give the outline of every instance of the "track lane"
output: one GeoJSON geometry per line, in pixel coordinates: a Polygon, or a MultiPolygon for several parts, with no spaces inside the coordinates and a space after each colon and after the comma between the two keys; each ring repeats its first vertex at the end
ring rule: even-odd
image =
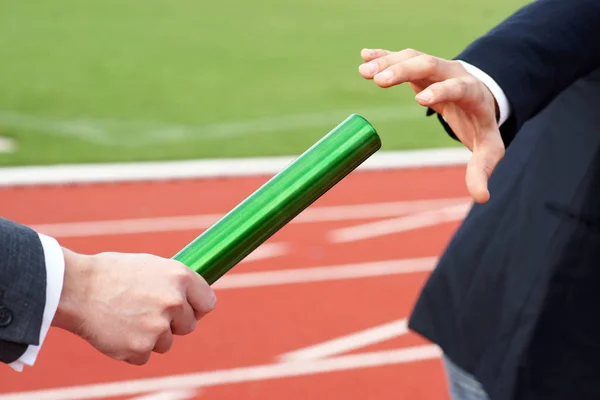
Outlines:
{"type": "MultiPolygon", "coordinates": [[[[60,331],[52,330],[37,365],[20,375],[7,368],[0,371],[0,379],[3,383],[0,395],[14,392],[169,376],[270,364],[281,354],[408,316],[420,288],[429,272],[375,277],[221,290],[216,289],[219,297],[218,311],[206,318],[196,332],[178,340],[170,354],[155,357],[143,368],[123,365],[98,354],[85,343],[60,331]]],[[[2,207],[5,217],[31,224],[133,218],[142,218],[205,213],[224,213],[266,180],[255,178],[129,184],[10,189],[0,189],[2,207]],[[210,193],[198,201],[199,193],[210,193]]],[[[402,364],[212,386],[203,389],[197,399],[267,399],[319,397],[335,394],[337,398],[352,399],[403,397],[427,400],[445,400],[445,384],[439,359],[402,364]]],[[[346,264],[439,255],[459,222],[452,222],[350,243],[328,243],[326,234],[334,228],[357,225],[356,221],[341,221],[289,224],[266,243],[288,243],[289,251],[284,255],[240,264],[230,274],[346,264]]],[[[311,207],[439,198],[465,197],[463,168],[430,169],[355,173],[311,207]]],[[[64,245],[83,252],[112,251],[138,251],[171,256],[200,231],[184,231],[68,238],[61,240],[64,245]]],[[[355,350],[349,354],[395,349],[429,344],[412,334],[355,350]]],[[[134,399],[135,395],[125,395],[110,398],[134,399]]],[[[383,218],[370,218],[359,222],[379,221],[383,218]]]]}

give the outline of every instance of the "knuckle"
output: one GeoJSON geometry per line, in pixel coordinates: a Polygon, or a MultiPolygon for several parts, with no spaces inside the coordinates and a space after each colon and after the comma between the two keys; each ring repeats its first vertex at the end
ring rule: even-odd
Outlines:
{"type": "Polygon", "coordinates": [[[182,265],[178,264],[174,264],[173,273],[172,271],[173,278],[176,282],[181,283],[188,283],[191,279],[191,271],[186,267],[182,265]]]}
{"type": "Polygon", "coordinates": [[[151,325],[148,330],[152,335],[159,336],[170,331],[171,327],[170,328],[170,323],[164,318],[162,318],[151,325]]]}
{"type": "Polygon", "coordinates": [[[481,83],[476,77],[470,74],[468,74],[462,78],[462,83],[463,81],[466,85],[473,86],[478,84],[481,83]]]}
{"type": "Polygon", "coordinates": [[[469,84],[465,80],[459,79],[453,79],[452,82],[452,88],[455,93],[456,93],[457,97],[464,97],[464,96],[467,92],[469,84]]]}
{"type": "Polygon", "coordinates": [[[129,346],[131,352],[137,355],[144,355],[149,353],[154,349],[155,341],[149,336],[144,336],[142,337],[137,337],[132,340],[129,346]]]}
{"type": "Polygon", "coordinates": [[[452,67],[463,72],[463,74],[468,74],[468,72],[460,61],[456,60],[447,60],[447,63],[452,67]]]}
{"type": "Polygon", "coordinates": [[[165,309],[171,312],[182,310],[185,307],[186,301],[181,293],[172,296],[166,300],[165,299],[164,305],[165,309]]]}
{"type": "Polygon", "coordinates": [[[414,57],[419,55],[422,54],[418,51],[412,48],[407,48],[403,50],[400,53],[403,55],[414,57]]]}
{"type": "Polygon", "coordinates": [[[479,85],[483,85],[481,81],[480,81],[472,75],[468,75],[460,80],[462,83],[465,93],[468,91],[470,92],[472,96],[476,97],[478,101],[482,102],[484,99],[484,91],[477,89],[479,85]]]}
{"type": "Polygon", "coordinates": [[[421,61],[423,64],[424,69],[429,73],[433,72],[436,68],[438,65],[438,59],[432,56],[428,55],[423,55],[419,57],[421,57],[421,61]]]}

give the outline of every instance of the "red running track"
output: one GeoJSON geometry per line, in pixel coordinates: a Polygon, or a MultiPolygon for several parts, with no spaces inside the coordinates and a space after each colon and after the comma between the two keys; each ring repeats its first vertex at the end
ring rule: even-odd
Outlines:
{"type": "MultiPolygon", "coordinates": [[[[448,400],[444,374],[436,347],[406,331],[405,323],[420,288],[434,264],[431,257],[438,257],[462,217],[444,218],[434,213],[445,204],[429,204],[421,200],[446,199],[453,204],[467,204],[463,166],[387,171],[356,171],[273,237],[252,256],[229,272],[215,287],[219,307],[199,324],[195,333],[178,339],[167,355],[154,355],[145,367],[127,366],[96,353],[86,342],[52,328],[35,366],[19,374],[6,366],[0,371],[0,399],[124,399],[133,400],[246,399],[397,399],[448,400]],[[308,348],[303,361],[281,361],[280,355],[308,348]],[[350,241],[337,243],[333,238],[346,227],[359,234],[350,241]],[[423,217],[416,208],[435,214],[423,217]],[[273,272],[269,275],[256,275],[261,272],[273,272]],[[355,209],[348,205],[366,205],[355,209]]],[[[0,207],[4,216],[54,235],[63,245],[79,252],[121,251],[144,252],[170,257],[207,227],[205,220],[224,214],[260,186],[268,177],[235,179],[210,179],[166,182],[14,188],[0,190],[0,207]],[[99,232],[96,224],[76,225],[72,222],[106,221],[99,232]],[[123,227],[137,226],[137,232],[121,233],[123,227]]]]}

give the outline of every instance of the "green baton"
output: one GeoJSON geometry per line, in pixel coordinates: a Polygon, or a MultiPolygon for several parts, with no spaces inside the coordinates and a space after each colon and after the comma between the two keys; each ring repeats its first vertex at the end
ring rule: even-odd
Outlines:
{"type": "Polygon", "coordinates": [[[172,257],[179,261],[199,274],[211,285],[258,247],[381,148],[381,141],[374,127],[361,115],[353,114],[341,123],[233,209],[172,257]]]}

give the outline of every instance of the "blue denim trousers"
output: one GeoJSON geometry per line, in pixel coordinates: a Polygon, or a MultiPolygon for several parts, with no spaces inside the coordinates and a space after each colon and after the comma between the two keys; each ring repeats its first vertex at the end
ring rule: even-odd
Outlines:
{"type": "Polygon", "coordinates": [[[454,364],[449,358],[444,355],[443,360],[445,366],[448,382],[451,400],[490,400],[489,397],[484,390],[481,384],[473,377],[454,364]]]}

